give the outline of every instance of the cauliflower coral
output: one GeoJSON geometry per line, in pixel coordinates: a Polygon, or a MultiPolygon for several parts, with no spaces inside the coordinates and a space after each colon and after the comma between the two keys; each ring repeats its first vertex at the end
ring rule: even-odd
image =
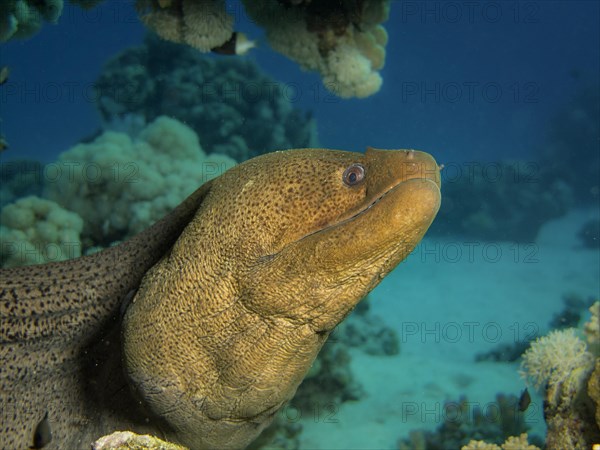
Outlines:
{"type": "Polygon", "coordinates": [[[233,17],[226,13],[225,0],[137,0],[136,5],[142,21],[162,38],[173,42],[187,44],[203,52],[207,52],[214,48],[222,45],[231,38],[233,31],[233,17]]]}
{"type": "Polygon", "coordinates": [[[169,212],[204,182],[219,175],[236,163],[227,156],[215,154],[207,155],[200,146],[196,133],[184,124],[168,117],[161,116],[147,126],[134,139],[126,133],[107,131],[91,142],[79,144],[60,155],[55,167],[58,175],[47,181],[47,196],[80,215],[85,223],[83,233],[85,247],[96,245],[106,246],[117,240],[125,239],[138,233],[169,212]]]}
{"type": "Polygon", "coordinates": [[[335,94],[343,98],[355,97],[362,98],[376,93],[381,87],[382,79],[378,71],[384,67],[387,32],[380,24],[388,18],[390,0],[367,0],[360,2],[349,0],[342,0],[338,2],[329,2],[325,0],[303,1],[244,0],[245,7],[252,19],[265,28],[268,40],[273,49],[298,62],[304,69],[317,71],[322,75],[325,86],[335,94]]]}
{"type": "Polygon", "coordinates": [[[0,262],[3,267],[11,267],[23,265],[40,264],[47,262],[60,261],[77,257],[81,255],[80,234],[83,228],[83,220],[76,214],[64,209],[54,202],[34,196],[28,196],[4,207],[0,213],[0,262]]]}

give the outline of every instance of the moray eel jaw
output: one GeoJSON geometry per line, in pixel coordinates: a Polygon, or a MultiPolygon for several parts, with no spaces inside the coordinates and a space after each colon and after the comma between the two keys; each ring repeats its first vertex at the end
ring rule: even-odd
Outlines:
{"type": "Polygon", "coordinates": [[[319,149],[303,149],[267,154],[241,164],[214,180],[202,205],[169,253],[147,273],[123,321],[123,349],[125,369],[132,385],[151,412],[169,425],[168,436],[195,449],[212,448],[243,448],[254,440],[295,392],[332,329],[415,247],[433,220],[440,205],[439,169],[431,156],[417,151],[369,149],[365,154],[319,149]]]}

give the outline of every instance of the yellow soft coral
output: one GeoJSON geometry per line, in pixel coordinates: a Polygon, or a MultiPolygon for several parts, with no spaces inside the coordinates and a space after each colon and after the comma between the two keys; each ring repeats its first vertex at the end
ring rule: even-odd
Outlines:
{"type": "Polygon", "coordinates": [[[18,200],[14,203],[4,207],[0,214],[0,260],[2,267],[10,267],[64,260],[81,256],[80,234],[83,228],[83,220],[76,214],[62,208],[55,202],[33,196],[29,196],[18,200]]]}

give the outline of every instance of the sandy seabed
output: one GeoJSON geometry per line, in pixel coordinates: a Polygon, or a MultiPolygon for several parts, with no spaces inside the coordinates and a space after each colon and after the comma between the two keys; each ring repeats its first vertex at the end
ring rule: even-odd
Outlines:
{"type": "MultiPolygon", "coordinates": [[[[474,362],[474,355],[493,349],[499,344],[525,339],[534,332],[546,335],[551,317],[563,308],[562,294],[574,293],[586,298],[600,296],[600,251],[582,248],[575,234],[585,221],[598,216],[598,211],[578,211],[544,226],[535,243],[519,244],[508,242],[493,243],[462,240],[425,239],[415,252],[379,285],[371,295],[371,312],[396,331],[400,339],[400,354],[395,356],[371,356],[358,349],[351,349],[353,372],[366,393],[362,400],[338,405],[315,405],[313,412],[302,418],[301,449],[396,449],[399,438],[407,438],[411,429],[436,429],[450,412],[443,407],[446,401],[457,401],[461,395],[466,396],[470,407],[491,408],[498,392],[519,396],[525,385],[518,373],[518,363],[474,362]]],[[[525,418],[533,433],[544,435],[541,397],[530,388],[532,399],[525,418]]]]}

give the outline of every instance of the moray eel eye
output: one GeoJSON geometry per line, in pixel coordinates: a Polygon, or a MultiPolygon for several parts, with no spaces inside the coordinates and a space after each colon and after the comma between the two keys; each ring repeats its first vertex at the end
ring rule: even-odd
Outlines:
{"type": "Polygon", "coordinates": [[[344,171],[343,178],[343,182],[348,186],[354,186],[362,182],[365,176],[365,169],[363,165],[356,163],[350,166],[344,171]]]}

